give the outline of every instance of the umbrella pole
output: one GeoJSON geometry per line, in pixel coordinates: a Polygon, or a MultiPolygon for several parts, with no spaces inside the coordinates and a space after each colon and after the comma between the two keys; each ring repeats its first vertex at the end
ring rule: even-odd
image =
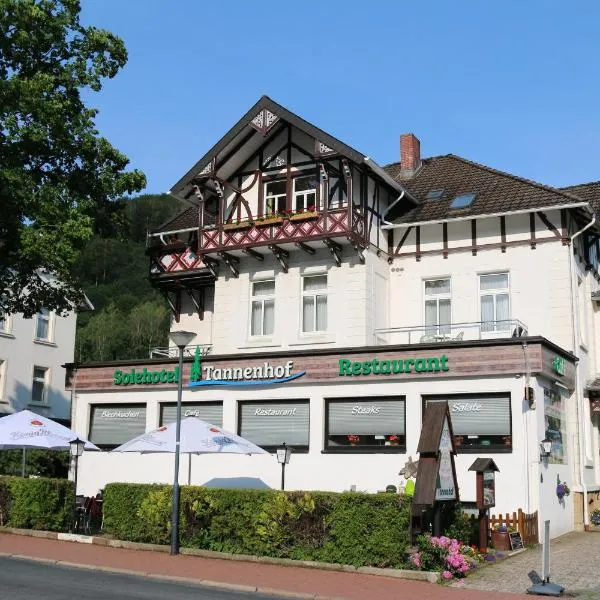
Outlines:
{"type": "Polygon", "coordinates": [[[21,475],[24,479],[25,475],[26,459],[26,448],[23,448],[22,451],[22,460],[21,471],[21,475]]]}
{"type": "Polygon", "coordinates": [[[190,453],[187,455],[189,456],[188,463],[188,486],[191,485],[191,460],[192,454],[190,453]]]}

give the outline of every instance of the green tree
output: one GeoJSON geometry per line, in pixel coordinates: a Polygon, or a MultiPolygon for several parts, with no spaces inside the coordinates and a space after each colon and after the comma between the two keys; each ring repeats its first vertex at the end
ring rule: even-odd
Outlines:
{"type": "Polygon", "coordinates": [[[80,25],[80,0],[0,0],[0,207],[0,311],[33,314],[42,306],[59,310],[69,309],[71,301],[81,300],[81,289],[71,270],[82,248],[95,232],[109,232],[123,203],[119,199],[144,187],[146,178],[138,170],[126,171],[129,160],[99,134],[95,127],[96,110],[86,106],[81,97],[82,90],[100,92],[104,79],[114,77],[127,61],[127,53],[122,40],[106,30],[80,25]],[[39,275],[44,271],[52,273],[58,278],[53,282],[39,275]]]}

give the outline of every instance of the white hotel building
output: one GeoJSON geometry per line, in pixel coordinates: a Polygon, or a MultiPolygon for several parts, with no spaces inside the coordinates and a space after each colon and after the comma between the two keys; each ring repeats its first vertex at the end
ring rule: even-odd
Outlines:
{"type": "MultiPolygon", "coordinates": [[[[384,167],[263,96],[233,128],[172,187],[172,194],[190,201],[190,208],[149,236],[150,278],[168,301],[173,313],[172,329],[196,332],[183,369],[184,415],[193,414],[273,450],[284,441],[295,450],[286,471],[286,489],[379,491],[402,482],[399,472],[410,455],[415,460],[425,404],[447,400],[452,416],[460,499],[475,502],[475,474],[467,470],[477,457],[491,457],[498,466],[495,512],[522,510],[551,519],[553,536],[586,525],[600,493],[599,435],[596,394],[599,362],[597,303],[600,225],[594,219],[600,184],[555,189],[451,155],[421,159],[418,139],[411,134],[401,136],[401,161],[384,167]],[[274,385],[237,385],[264,376],[267,368],[289,380],[274,385]],[[556,495],[557,481],[568,483],[572,493],[561,500],[556,495]],[[551,457],[540,460],[540,441],[552,440],[551,457]],[[206,385],[210,378],[231,379],[231,385],[206,385]],[[197,345],[203,350],[201,366],[193,361],[197,345]],[[189,386],[199,378],[205,385],[189,386]]],[[[161,358],[71,366],[68,375],[73,396],[73,424],[77,431],[107,449],[174,419],[178,377],[175,348],[161,358]]],[[[100,453],[84,454],[79,475],[80,492],[91,495],[110,481],[171,482],[173,456],[100,453]]],[[[214,478],[254,477],[277,489],[281,472],[273,454],[258,456],[195,456],[181,460],[181,483],[202,484],[214,478]]]]}

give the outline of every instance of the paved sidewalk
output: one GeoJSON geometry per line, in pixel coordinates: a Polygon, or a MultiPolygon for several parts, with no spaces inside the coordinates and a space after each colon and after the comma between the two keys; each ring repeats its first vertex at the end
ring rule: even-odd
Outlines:
{"type": "MultiPolygon", "coordinates": [[[[565,594],[587,600],[600,600],[600,580],[598,563],[600,558],[600,532],[573,532],[552,540],[550,547],[550,582],[565,586],[565,594]]],[[[474,589],[522,593],[533,584],[527,575],[534,570],[541,577],[542,569],[542,551],[540,547],[515,556],[493,565],[484,567],[473,573],[467,578],[453,585],[465,590],[474,589]]]]}
{"type": "Polygon", "coordinates": [[[458,589],[440,585],[381,576],[331,571],[179,555],[173,556],[160,552],[114,548],[81,543],[6,534],[0,534],[0,553],[7,555],[26,557],[54,562],[162,578],[183,578],[194,581],[201,585],[221,585],[226,588],[251,592],[272,593],[277,596],[292,596],[300,598],[367,600],[378,598],[433,600],[443,599],[454,600],[518,600],[519,596],[505,593],[484,592],[464,588],[458,589]]]}

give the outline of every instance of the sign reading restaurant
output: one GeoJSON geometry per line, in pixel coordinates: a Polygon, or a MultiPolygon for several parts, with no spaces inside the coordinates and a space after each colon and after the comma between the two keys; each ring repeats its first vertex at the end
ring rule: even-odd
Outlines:
{"type": "Polygon", "coordinates": [[[415,358],[410,358],[402,360],[381,360],[375,359],[364,361],[351,361],[347,359],[339,359],[339,376],[346,376],[389,375],[393,374],[406,373],[446,372],[449,371],[448,362],[448,358],[445,354],[439,357],[415,358]]]}

